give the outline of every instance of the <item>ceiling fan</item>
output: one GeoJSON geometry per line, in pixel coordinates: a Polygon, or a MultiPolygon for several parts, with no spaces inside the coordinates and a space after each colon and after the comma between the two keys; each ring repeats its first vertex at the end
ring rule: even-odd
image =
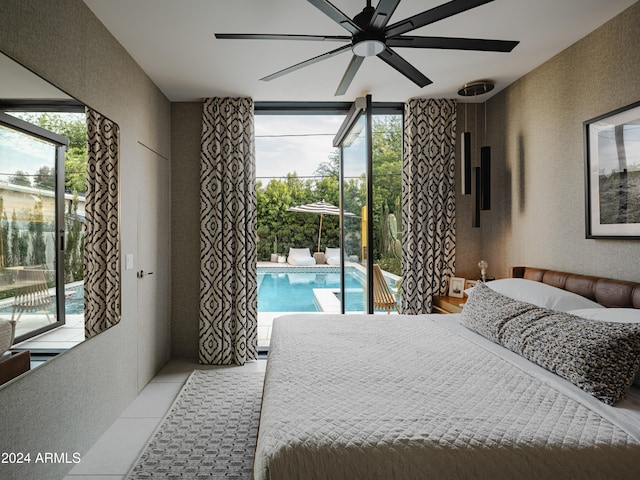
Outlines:
{"type": "Polygon", "coordinates": [[[327,0],[307,0],[314,6],[349,32],[350,36],[322,35],[260,34],[214,34],[219,39],[325,41],[350,42],[348,44],[279,71],[260,79],[264,81],[269,81],[349,50],[353,51],[353,56],[337,89],[335,96],[344,95],[356,74],[365,57],[376,56],[381,59],[420,87],[432,84],[431,80],[424,75],[393,50],[392,47],[403,48],[448,49],[499,52],[511,52],[519,42],[513,41],[447,37],[428,37],[403,35],[414,30],[495,0],[454,0],[395,23],[388,25],[391,17],[401,0],[380,0],[375,10],[371,5],[371,0],[367,0],[367,6],[352,19],[347,16],[327,0]]]}

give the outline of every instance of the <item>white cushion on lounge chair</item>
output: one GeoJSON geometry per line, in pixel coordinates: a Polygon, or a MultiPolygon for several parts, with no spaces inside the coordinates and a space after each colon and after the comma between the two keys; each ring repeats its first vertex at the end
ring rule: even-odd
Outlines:
{"type": "Polygon", "coordinates": [[[326,248],[325,253],[325,260],[328,265],[340,265],[340,249],[338,248],[326,248]]]}
{"type": "Polygon", "coordinates": [[[287,260],[290,265],[305,266],[312,266],[316,264],[315,259],[311,256],[309,248],[290,248],[288,258],[287,260]]]}
{"type": "Polygon", "coordinates": [[[15,336],[16,321],[4,319],[0,319],[0,355],[2,355],[12,347],[15,336]]]}

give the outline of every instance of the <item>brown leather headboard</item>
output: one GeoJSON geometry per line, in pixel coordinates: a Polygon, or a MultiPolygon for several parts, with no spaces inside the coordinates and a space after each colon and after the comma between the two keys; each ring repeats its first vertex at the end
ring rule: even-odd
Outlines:
{"type": "Polygon", "coordinates": [[[530,267],[511,267],[511,278],[523,278],[541,282],[581,295],[606,307],[640,308],[640,283],[612,279],[608,278],[582,275],[530,267]]]}

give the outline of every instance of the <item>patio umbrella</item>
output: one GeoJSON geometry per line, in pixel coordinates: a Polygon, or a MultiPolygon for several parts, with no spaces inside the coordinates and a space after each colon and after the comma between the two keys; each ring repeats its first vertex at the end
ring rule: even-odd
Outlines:
{"type": "MultiPolygon", "coordinates": [[[[288,208],[287,211],[320,214],[320,220],[318,238],[318,244],[317,251],[320,252],[320,240],[321,238],[323,215],[339,215],[340,211],[339,207],[326,202],[323,200],[321,201],[312,203],[288,208]]],[[[352,212],[344,212],[344,216],[356,217],[352,212]]]]}

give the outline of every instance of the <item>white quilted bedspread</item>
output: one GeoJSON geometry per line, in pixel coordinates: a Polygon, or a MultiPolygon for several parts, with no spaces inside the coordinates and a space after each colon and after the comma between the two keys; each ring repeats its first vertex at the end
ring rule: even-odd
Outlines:
{"type": "Polygon", "coordinates": [[[430,316],[336,316],[300,315],[278,318],[274,324],[267,369],[254,472],[255,480],[458,479],[640,479],[640,445],[629,433],[570,396],[560,392],[541,379],[533,377],[501,357],[433,322],[430,316]]]}

